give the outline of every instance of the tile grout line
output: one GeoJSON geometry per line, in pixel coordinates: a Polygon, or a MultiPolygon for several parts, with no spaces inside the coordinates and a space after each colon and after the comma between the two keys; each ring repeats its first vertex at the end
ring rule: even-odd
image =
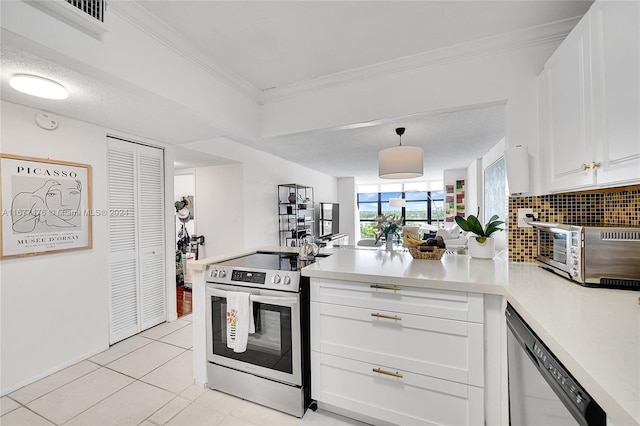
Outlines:
{"type": "MultiPolygon", "coordinates": [[[[27,407],[27,405],[32,403],[39,399],[76,381],[98,370],[101,366],[98,364],[88,360],[88,358],[70,366],[66,368],[70,368],[82,362],[87,361],[99,367],[79,376],[70,381],[64,383],[52,389],[25,403],[23,403],[17,400],[9,394],[5,395],[7,397],[11,399],[16,402],[22,406],[27,407]]],[[[23,388],[39,382],[37,381],[23,387],[23,388]]],[[[43,380],[57,373],[53,373],[53,374],[44,378],[39,380],[43,380]]],[[[21,388],[12,393],[18,392],[21,388]]],[[[64,371],[63,369],[59,371],[64,371]]]]}
{"type": "MultiPolygon", "coordinates": [[[[151,420],[153,416],[164,408],[170,403],[176,399],[182,397],[178,394],[166,404],[160,407],[151,414],[148,416],[141,422],[138,424],[140,425],[146,421],[147,421],[155,425],[159,424],[151,420]]],[[[181,413],[195,401],[189,401],[189,404],[188,404],[172,416],[164,423],[162,424],[164,425],[172,420],[178,415],[181,413]]],[[[181,398],[185,400],[187,399],[185,398],[181,398]]]]}
{"type": "MultiPolygon", "coordinates": [[[[94,361],[90,358],[86,359],[86,360],[95,364],[101,367],[103,367],[124,357],[142,348],[147,346],[156,340],[148,338],[142,336],[138,336],[148,340],[149,340],[149,342],[118,357],[111,360],[107,363],[105,364],[101,364],[95,361],[94,361]]],[[[118,342],[105,351],[106,352],[107,351],[120,342],[118,342]]],[[[96,358],[94,357],[100,354],[98,354],[96,355],[91,358],[96,358]]],[[[127,341],[126,340],[126,339],[122,341],[121,342],[127,341]]],[[[139,335],[134,335],[137,336],[139,335]]],[[[133,337],[135,336],[130,336],[133,337]]]]}

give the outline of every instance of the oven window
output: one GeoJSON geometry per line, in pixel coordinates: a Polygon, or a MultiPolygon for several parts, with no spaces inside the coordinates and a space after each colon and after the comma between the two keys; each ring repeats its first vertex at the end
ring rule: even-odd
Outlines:
{"type": "Polygon", "coordinates": [[[566,265],[567,253],[567,234],[547,232],[541,230],[539,237],[539,253],[542,257],[553,260],[566,265]]]}
{"type": "Polygon", "coordinates": [[[211,300],[213,340],[213,353],[220,356],[291,374],[293,370],[292,345],[293,347],[291,309],[289,307],[253,302],[255,333],[249,334],[246,352],[236,353],[231,349],[227,347],[226,316],[226,298],[212,296],[211,300]]]}

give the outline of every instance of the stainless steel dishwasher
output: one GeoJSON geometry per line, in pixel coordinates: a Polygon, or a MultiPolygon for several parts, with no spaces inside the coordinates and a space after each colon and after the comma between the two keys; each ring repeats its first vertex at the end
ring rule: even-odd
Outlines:
{"type": "Polygon", "coordinates": [[[602,409],[537,336],[509,303],[505,312],[508,331],[507,338],[509,382],[509,400],[510,422],[511,426],[539,426],[572,425],[593,426],[606,425],[606,415],[602,409]]]}

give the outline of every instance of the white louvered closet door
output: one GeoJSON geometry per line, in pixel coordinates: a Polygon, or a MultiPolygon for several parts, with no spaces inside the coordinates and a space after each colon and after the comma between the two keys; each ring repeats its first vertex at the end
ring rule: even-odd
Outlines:
{"type": "Polygon", "coordinates": [[[166,321],[166,300],[164,239],[165,229],[163,209],[164,180],[163,163],[163,151],[159,149],[145,146],[138,146],[138,194],[139,224],[138,231],[140,270],[140,319],[141,331],[166,321]]]}
{"type": "Polygon", "coordinates": [[[110,285],[110,344],[115,343],[166,320],[166,311],[165,284],[163,199],[164,189],[163,150],[119,140],[108,137],[108,185],[110,273],[109,279],[110,285]]]}

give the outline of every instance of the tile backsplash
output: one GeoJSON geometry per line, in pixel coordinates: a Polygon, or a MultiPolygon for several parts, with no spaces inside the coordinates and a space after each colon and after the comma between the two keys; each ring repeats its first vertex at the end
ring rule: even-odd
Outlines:
{"type": "Polygon", "coordinates": [[[593,191],[526,197],[509,197],[508,240],[509,257],[510,261],[533,262],[536,251],[536,232],[531,228],[517,228],[517,212],[519,208],[529,208],[538,214],[538,221],[582,225],[612,225],[640,227],[640,186],[604,189],[600,191],[593,191]]]}

